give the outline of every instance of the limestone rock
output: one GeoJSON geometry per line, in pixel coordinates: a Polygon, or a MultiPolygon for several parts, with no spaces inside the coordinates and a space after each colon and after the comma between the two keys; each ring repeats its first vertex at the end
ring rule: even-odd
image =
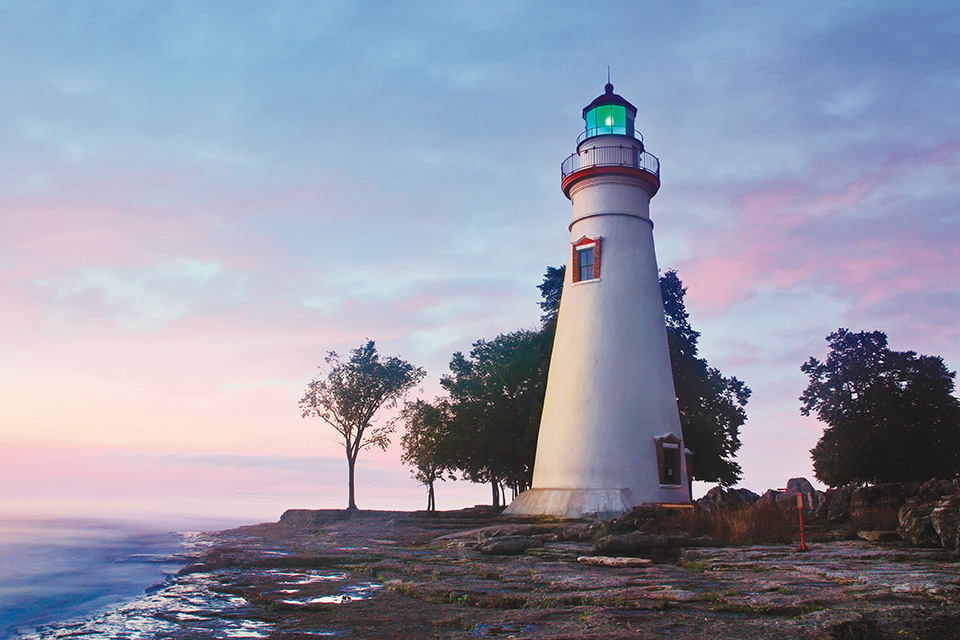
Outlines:
{"type": "Polygon", "coordinates": [[[678,550],[683,547],[715,546],[716,541],[709,538],[690,538],[686,535],[667,535],[651,534],[635,532],[630,534],[606,536],[597,540],[594,545],[595,550],[603,554],[650,556],[659,557],[667,550],[678,550]]]}
{"type": "Polygon", "coordinates": [[[329,524],[348,520],[355,515],[359,518],[363,515],[359,512],[355,513],[347,510],[329,509],[312,510],[310,509],[288,509],[281,515],[280,524],[287,526],[308,529],[316,529],[329,524]]]}
{"type": "Polygon", "coordinates": [[[940,540],[942,547],[950,549],[957,549],[958,527],[958,520],[960,520],[960,495],[955,494],[945,497],[938,502],[931,512],[930,518],[933,528],[940,540]]]}
{"type": "Polygon", "coordinates": [[[909,503],[899,510],[899,523],[898,532],[903,540],[914,546],[938,546],[939,539],[932,525],[931,518],[932,507],[928,504],[916,503],[909,503]]]}
{"type": "Polygon", "coordinates": [[[649,567],[653,565],[653,561],[645,558],[625,557],[595,556],[581,556],[576,559],[580,563],[593,566],[600,566],[620,568],[636,568],[649,567]]]}
{"type": "Polygon", "coordinates": [[[898,516],[900,524],[898,532],[905,541],[915,546],[940,546],[950,549],[956,549],[958,537],[957,529],[960,518],[960,497],[956,483],[942,480],[932,480],[925,483],[917,489],[916,493],[900,510],[898,516]]]}
{"type": "Polygon", "coordinates": [[[793,478],[787,481],[786,491],[777,493],[774,499],[776,505],[782,514],[797,509],[797,496],[802,495],[804,516],[809,518],[814,516],[819,505],[820,500],[820,496],[809,481],[805,478],[793,478]]]}
{"type": "Polygon", "coordinates": [[[595,546],[596,550],[603,553],[634,554],[640,554],[656,548],[668,548],[668,536],[663,535],[640,533],[632,533],[630,534],[605,536],[596,541],[595,546]]]}
{"type": "Polygon", "coordinates": [[[868,513],[871,509],[884,508],[900,509],[906,503],[908,499],[916,490],[918,486],[904,483],[885,483],[870,486],[858,487],[852,492],[850,508],[852,517],[868,513]]]}
{"type": "Polygon", "coordinates": [[[728,489],[718,486],[709,490],[703,497],[696,501],[697,508],[700,513],[715,513],[727,509],[736,509],[750,506],[760,499],[759,495],[747,489],[728,489]]]}
{"type": "Polygon", "coordinates": [[[851,485],[829,490],[822,495],[820,501],[819,505],[815,513],[816,518],[826,521],[830,523],[838,524],[848,521],[851,515],[851,498],[855,487],[851,485]]]}
{"type": "Polygon", "coordinates": [[[946,480],[931,479],[920,486],[916,491],[914,498],[919,501],[930,502],[950,494],[956,493],[956,488],[953,482],[946,480]]]}
{"type": "Polygon", "coordinates": [[[857,533],[857,537],[863,540],[874,542],[897,542],[901,540],[899,534],[895,531],[884,531],[876,530],[874,531],[860,531],[857,533]]]}
{"type": "Polygon", "coordinates": [[[768,489],[753,506],[760,508],[769,507],[777,507],[777,499],[783,492],[773,489],[768,489]]]}
{"type": "Polygon", "coordinates": [[[542,546],[542,542],[537,538],[526,536],[501,536],[487,538],[479,542],[475,548],[482,553],[486,555],[519,555],[531,548],[542,546]]]}

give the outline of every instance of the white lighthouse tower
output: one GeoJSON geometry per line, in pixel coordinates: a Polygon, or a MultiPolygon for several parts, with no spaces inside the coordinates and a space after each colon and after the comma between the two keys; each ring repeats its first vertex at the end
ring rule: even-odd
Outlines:
{"type": "Polygon", "coordinates": [[[532,488],[520,494],[505,512],[514,515],[546,514],[564,517],[618,515],[644,504],[689,502],[687,464],[672,375],[649,209],[650,201],[660,187],[659,160],[645,150],[641,134],[635,130],[636,108],[616,93],[608,81],[604,93],[582,110],[587,125],[578,140],[577,150],[561,164],[562,189],[573,205],[569,259],[563,288],[539,434],[532,488]]]}

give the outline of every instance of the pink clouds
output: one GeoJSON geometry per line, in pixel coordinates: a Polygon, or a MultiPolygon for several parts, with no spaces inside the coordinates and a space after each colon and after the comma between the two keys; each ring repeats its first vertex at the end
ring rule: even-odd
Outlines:
{"type": "Polygon", "coordinates": [[[198,244],[205,235],[202,223],[191,217],[165,215],[160,211],[139,207],[107,206],[89,202],[64,199],[55,201],[41,200],[4,201],[6,212],[0,221],[4,252],[18,257],[18,274],[27,277],[42,277],[60,269],[82,266],[124,266],[141,262],[145,257],[163,250],[164,246],[177,246],[180,252],[192,242],[198,244]]]}
{"type": "Polygon", "coordinates": [[[849,298],[856,307],[867,309],[902,293],[956,288],[960,283],[960,272],[956,268],[960,258],[960,250],[952,237],[941,234],[942,219],[909,210],[903,201],[911,187],[894,172],[887,181],[869,174],[827,191],[814,177],[801,182],[760,186],[733,198],[734,218],[714,233],[690,239],[692,257],[680,265],[682,273],[691,275],[698,285],[698,304],[709,314],[720,313],[764,288],[787,289],[806,283],[835,287],[839,294],[849,298]]]}

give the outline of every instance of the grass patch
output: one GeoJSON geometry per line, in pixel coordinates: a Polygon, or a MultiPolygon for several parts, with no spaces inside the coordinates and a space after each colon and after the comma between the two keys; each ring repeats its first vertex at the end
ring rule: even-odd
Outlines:
{"type": "Polygon", "coordinates": [[[859,620],[840,623],[830,628],[828,638],[831,640],[878,640],[884,637],[880,629],[877,624],[869,620],[859,620]]]}
{"type": "Polygon", "coordinates": [[[722,602],[710,608],[713,612],[757,616],[764,616],[787,617],[791,618],[798,617],[811,613],[820,609],[820,607],[810,606],[770,605],[754,605],[722,602]]]}
{"type": "Polygon", "coordinates": [[[397,580],[389,582],[385,585],[397,593],[432,604],[451,604],[461,607],[471,607],[487,609],[505,610],[525,608],[529,605],[528,599],[524,597],[490,593],[473,593],[445,590],[435,590],[397,580]]]}
{"type": "Polygon", "coordinates": [[[731,510],[723,510],[714,514],[705,514],[693,513],[688,516],[687,529],[692,535],[707,536],[717,539],[727,544],[740,545],[771,543],[787,543],[793,540],[794,532],[798,527],[798,516],[790,513],[785,517],[775,505],[755,506],[731,510]]]}
{"type": "Polygon", "coordinates": [[[701,560],[682,558],[679,563],[679,566],[694,573],[704,573],[708,568],[706,564],[701,560]]]}

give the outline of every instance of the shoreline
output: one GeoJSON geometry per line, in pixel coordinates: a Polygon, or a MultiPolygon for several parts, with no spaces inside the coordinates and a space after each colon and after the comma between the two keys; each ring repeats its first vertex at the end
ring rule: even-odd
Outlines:
{"type": "MultiPolygon", "coordinates": [[[[821,543],[800,555],[791,544],[732,547],[690,547],[640,568],[585,565],[577,558],[598,554],[593,540],[598,528],[590,521],[562,522],[508,520],[489,508],[436,513],[384,511],[288,510],[279,521],[204,534],[208,547],[161,588],[100,617],[100,625],[131,625],[164,638],[202,639],[240,634],[244,637],[298,640],[331,634],[362,638],[461,638],[465,636],[530,638],[714,638],[759,637],[776,639],[906,637],[929,640],[960,637],[960,587],[957,583],[958,564],[942,551],[856,541],[821,543]],[[481,553],[478,542],[526,540],[532,545],[511,555],[481,553]]],[[[59,635],[25,636],[48,640],[96,628],[74,626],[59,635]]]]}
{"type": "Polygon", "coordinates": [[[140,597],[156,588],[199,554],[201,550],[191,541],[195,534],[123,520],[48,516],[43,518],[9,517],[0,520],[0,638],[36,637],[37,631],[48,626],[86,619],[140,597]]]}

